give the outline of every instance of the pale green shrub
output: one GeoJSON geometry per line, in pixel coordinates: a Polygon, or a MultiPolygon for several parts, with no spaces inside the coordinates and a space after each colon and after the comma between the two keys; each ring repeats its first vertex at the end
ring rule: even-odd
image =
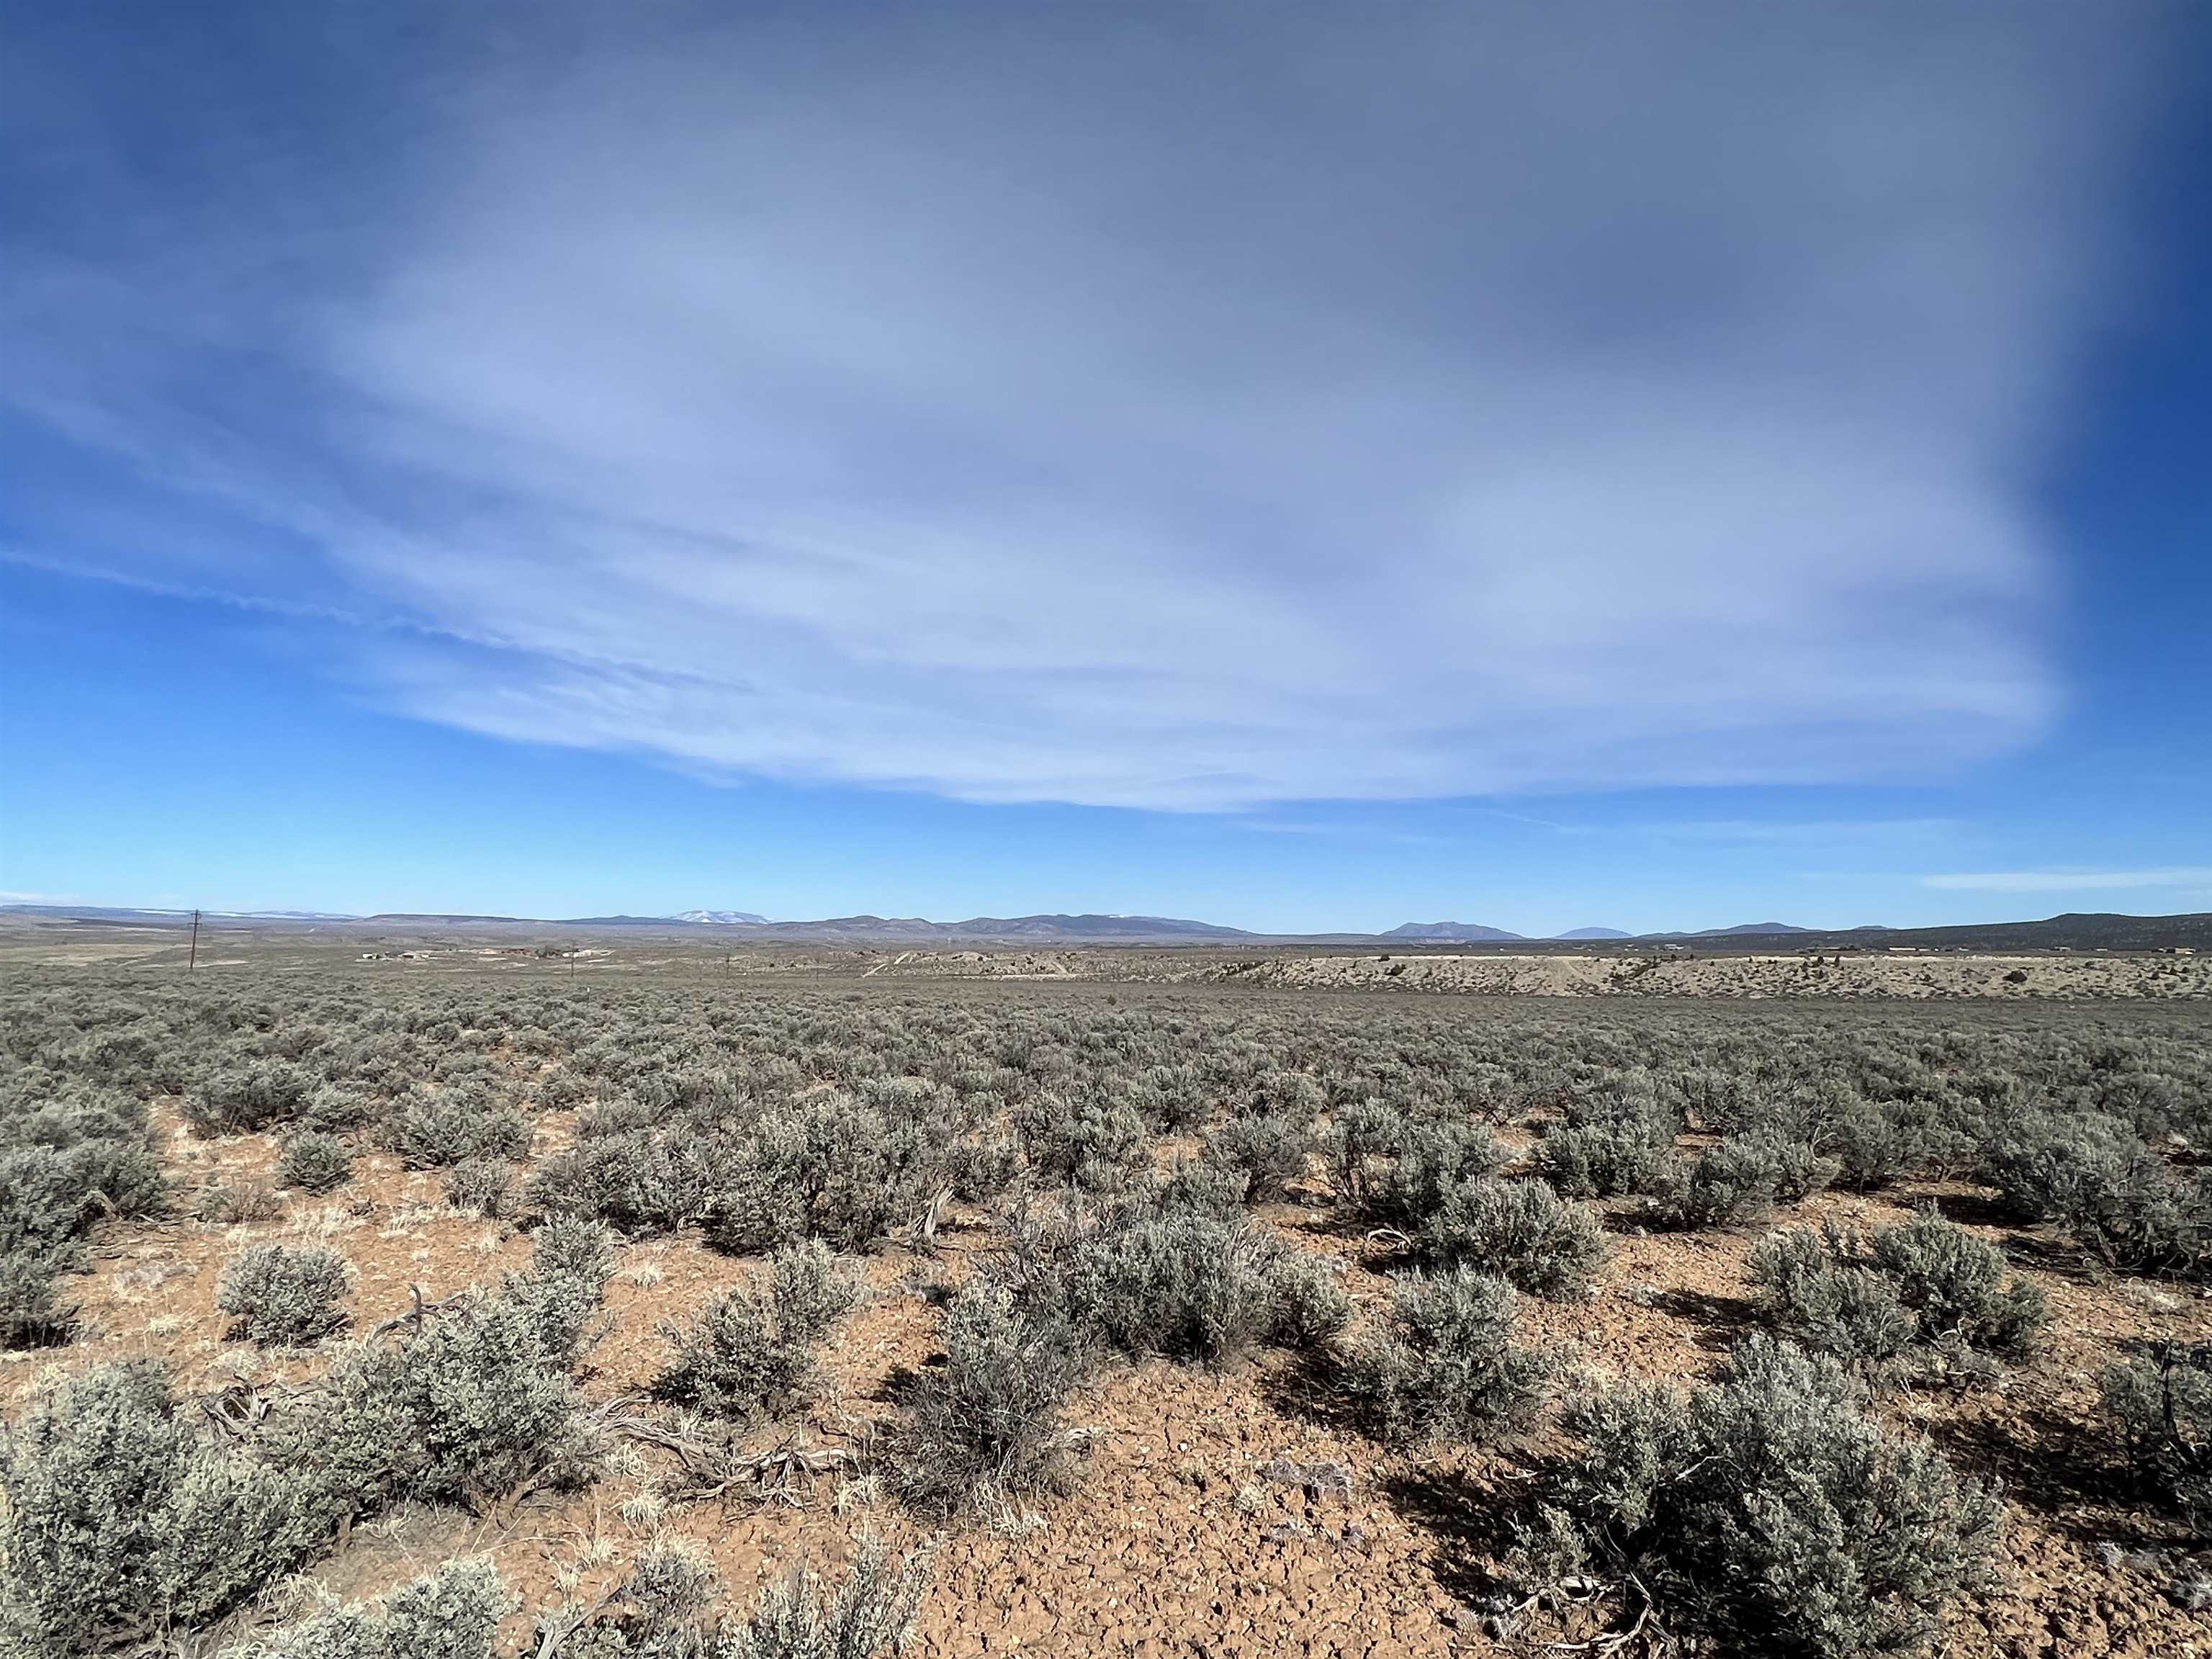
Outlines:
{"type": "Polygon", "coordinates": [[[1535,1413],[1549,1366],[1542,1357],[1512,1343],[1516,1321],[1514,1291],[1502,1281],[1462,1266],[1442,1274],[1413,1273],[1394,1285],[1391,1314],[1383,1329],[1367,1334],[1347,1354],[1343,1372],[1345,1391],[1374,1432],[1393,1443],[1415,1445],[1437,1441],[1480,1443],[1526,1425],[1535,1413]]]}
{"type": "Polygon", "coordinates": [[[1676,1158],[1652,1193],[1645,1212],[1656,1225],[1685,1231],[1741,1224],[1765,1215],[1771,1207],[1784,1175],[1784,1163],[1771,1145],[1727,1138],[1688,1159],[1676,1158]]]}
{"type": "Polygon", "coordinates": [[[280,1184],[317,1194],[331,1192],[351,1180],[353,1173],[353,1155],[348,1144],[337,1134],[306,1128],[285,1138],[275,1171],[280,1184]]]}
{"type": "Polygon", "coordinates": [[[756,1419],[781,1414],[806,1400],[819,1374],[813,1349],[858,1300],[860,1286],[838,1270],[834,1255],[817,1240],[803,1244],[781,1248],[771,1258],[767,1292],[736,1291],[713,1304],[692,1327],[663,1327],[676,1352],[672,1363],[653,1382],[653,1393],[672,1403],[724,1416],[756,1419]]]}
{"type": "Polygon", "coordinates": [[[923,1558],[910,1553],[894,1565],[878,1540],[864,1537],[842,1581],[832,1588],[805,1569],[796,1569],[765,1588],[752,1618],[742,1621],[712,1614],[721,1588],[709,1564],[680,1546],[648,1547],[605,1605],[586,1614],[542,1617],[540,1650],[557,1650],[563,1659],[870,1659],[900,1650],[915,1620],[927,1582],[923,1558]]]}
{"type": "Polygon", "coordinates": [[[2057,1220],[2082,1245],[2108,1264],[2124,1271],[2201,1276],[2212,1269],[2212,1183],[2200,1172],[2181,1172],[2152,1152],[2124,1125],[2101,1113],[2030,1111],[2002,1125],[1985,1147],[1983,1174],[1995,1186],[2009,1210],[2021,1218],[2057,1220]]]}
{"type": "Polygon", "coordinates": [[[761,1115],[736,1148],[725,1187],[706,1221],[707,1237],[719,1249],[749,1255],[808,1238],[819,1238],[838,1251],[860,1254],[878,1247],[896,1226],[918,1219],[940,1174],[934,1152],[918,1122],[891,1121],[876,1106],[842,1091],[824,1090],[761,1115]]]}
{"type": "Polygon", "coordinates": [[[1206,1137],[1205,1157],[1207,1161],[1246,1176],[1248,1201],[1261,1202],[1280,1199],[1287,1185],[1304,1175],[1311,1138],[1309,1129],[1284,1117],[1266,1114],[1231,1117],[1206,1137]]]}
{"type": "Polygon", "coordinates": [[[1494,1174],[1505,1162],[1505,1149],[1491,1127],[1465,1119],[1430,1116],[1410,1118],[1372,1101],[1339,1112],[1325,1149],[1334,1184],[1364,1220],[1376,1225],[1414,1230],[1431,1218],[1455,1187],[1494,1174]]]}
{"type": "Polygon", "coordinates": [[[2142,1487],[2176,1506],[2201,1540],[2212,1540],[2212,1344],[2165,1344],[2104,1370],[2099,1379],[2106,1419],[2117,1435],[2130,1474],[2142,1487]]]}
{"type": "Polygon", "coordinates": [[[1565,1419],[1584,1448],[1517,1548],[1514,1568],[1528,1583],[1589,1577],[1652,1597],[1670,1627],[1707,1632],[1732,1650],[1830,1659],[1925,1651],[1940,1639],[1944,1609],[1986,1583],[2002,1519],[1993,1494],[1958,1477],[1924,1440],[1891,1431],[1869,1413],[1864,1389],[1836,1362],[1756,1336],[1739,1349],[1713,1380],[1686,1393],[1668,1385],[1626,1384],[1571,1403],[1565,1419]]]}
{"type": "Polygon", "coordinates": [[[212,1620],[306,1558],[329,1530],[301,1482],[205,1434],[173,1398],[167,1373],[151,1364],[101,1366],[39,1400],[6,1436],[0,1474],[0,1632],[27,1653],[82,1654],[212,1620]]]}
{"type": "Polygon", "coordinates": [[[412,1322],[394,1337],[342,1349],[322,1382],[301,1406],[276,1422],[268,1434],[271,1456],[312,1488],[319,1507],[333,1514],[370,1514],[403,1498],[478,1505],[538,1486],[572,1487],[589,1478],[596,1445],[582,1419],[580,1397],[542,1334],[540,1312],[502,1296],[478,1298],[412,1322]]]}
{"type": "Polygon", "coordinates": [[[226,1266],[218,1282],[216,1306],[234,1316],[231,1334],[262,1346],[295,1346],[314,1342],[344,1327],[349,1315],[341,1304],[352,1288],[353,1274],[349,1264],[338,1254],[322,1247],[293,1248],[277,1243],[252,1246],[226,1266]]]}
{"type": "Polygon", "coordinates": [[[1751,1264],[1756,1301],[1777,1332],[1810,1349],[1832,1355],[1873,1379],[1945,1380],[1971,1385],[1996,1380],[1995,1358],[2018,1358],[2028,1352],[2049,1317],[2045,1297],[2031,1279],[2008,1273],[2002,1255],[1992,1246],[1929,1212],[1868,1237],[1833,1226],[1769,1236],[1754,1247],[1751,1264]]]}
{"type": "Polygon", "coordinates": [[[608,1325],[600,1307],[614,1262],[615,1237],[608,1229],[593,1222],[557,1218],[542,1224],[532,1235],[532,1258],[530,1270],[505,1277],[501,1297],[521,1310],[529,1322],[548,1364],[569,1370],[604,1334],[608,1325]]]}
{"type": "Polygon", "coordinates": [[[228,1659],[494,1659],[499,1621],[514,1605],[489,1562],[479,1559],[444,1562],[435,1571],[390,1593],[374,1609],[357,1604],[328,1607],[287,1629],[233,1650],[228,1659]]]}
{"type": "Polygon", "coordinates": [[[1050,1182],[1073,1184],[1087,1190],[1106,1192],[1118,1189],[1146,1161],[1152,1135],[1142,1116],[1127,1104],[1047,1094],[1026,1103],[1017,1115],[1016,1122],[1024,1152],[1036,1175],[1050,1182]]]}
{"type": "Polygon", "coordinates": [[[1265,1344],[1310,1347],[1333,1338],[1350,1319],[1350,1303],[1326,1264],[1296,1249],[1239,1211],[1192,1207],[1189,1200],[1205,1197],[1185,1183],[1148,1191],[1096,1217],[1079,1208],[1016,1228],[1008,1260],[986,1270],[1012,1278],[1030,1304],[1049,1303],[1089,1342],[1128,1353],[1227,1364],[1265,1344]]]}
{"type": "Polygon", "coordinates": [[[316,1084],[312,1074],[301,1066],[279,1060],[258,1060],[216,1073],[189,1091],[182,1103],[182,1113],[196,1132],[203,1135],[257,1132],[300,1116],[316,1084]]]}
{"type": "Polygon", "coordinates": [[[900,1415],[884,1432],[884,1455],[890,1483],[905,1502],[926,1514],[947,1516],[1066,1487],[1077,1442],[1063,1421],[1064,1401],[1090,1368],[1085,1346],[1057,1310],[1024,1310],[1006,1285],[978,1279],[954,1295],[945,1311],[945,1364],[922,1370],[911,1383],[900,1415]]]}
{"type": "Polygon", "coordinates": [[[504,1159],[495,1158],[469,1158],[449,1169],[443,1184],[447,1204],[489,1220],[504,1219],[514,1213],[514,1167],[504,1159]]]}
{"type": "Polygon", "coordinates": [[[62,1274],[81,1265],[81,1258],[75,1247],[23,1248],[0,1255],[0,1350],[52,1346],[67,1340],[76,1327],[76,1306],[64,1300],[58,1283],[62,1274]]]}
{"type": "Polygon", "coordinates": [[[392,1106],[380,1131],[383,1143],[411,1169],[448,1167],[480,1158],[520,1159],[528,1156],[533,1134],[529,1119],[515,1107],[495,1102],[472,1086],[452,1086],[439,1093],[415,1091],[392,1106]]]}
{"type": "Polygon", "coordinates": [[[1662,1185],[1669,1167],[1675,1135],[1673,1124],[1640,1115],[1617,1119],[1577,1123],[1548,1121],[1531,1155],[1531,1170],[1564,1198],[1602,1198],[1652,1192],[1662,1185]]]}
{"type": "Polygon", "coordinates": [[[158,1158],[140,1137],[127,1139],[101,1137],[58,1146],[42,1143],[0,1146],[0,1255],[27,1249],[52,1248],[82,1237],[103,1219],[156,1214],[166,1206],[167,1191],[158,1158]]]}
{"type": "Polygon", "coordinates": [[[575,1146],[544,1160],[528,1183],[528,1200],[550,1215],[601,1219],[630,1234],[666,1231],[703,1222],[732,1207],[732,1194],[751,1179],[751,1160],[743,1142],[730,1134],[714,1132],[657,1134],[647,1127],[583,1135],[575,1146]]]}
{"type": "Polygon", "coordinates": [[[1603,1231],[1597,1214],[1589,1205],[1563,1200],[1541,1181],[1481,1179],[1451,1187],[1419,1236],[1419,1248],[1429,1260],[1445,1266],[1464,1265],[1503,1279],[1525,1292],[1553,1300],[1572,1299],[1587,1292],[1605,1255],[1603,1231]]]}
{"type": "Polygon", "coordinates": [[[750,1622],[722,1632],[713,1659],[873,1659],[901,1650],[917,1615],[927,1585],[927,1563],[921,1556],[911,1553],[893,1563],[881,1545],[872,1539],[861,1542],[842,1582],[830,1588],[811,1573],[799,1569],[767,1587],[750,1622]]]}

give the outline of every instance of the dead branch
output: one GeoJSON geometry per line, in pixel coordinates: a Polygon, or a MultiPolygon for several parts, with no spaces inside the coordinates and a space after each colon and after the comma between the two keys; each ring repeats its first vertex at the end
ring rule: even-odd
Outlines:
{"type": "Polygon", "coordinates": [[[433,1303],[426,1301],[419,1285],[410,1285],[412,1305],[408,1311],[380,1322],[367,1333],[367,1340],[376,1341],[401,1328],[418,1330],[429,1318],[453,1311],[473,1302],[477,1293],[473,1286],[433,1303]]]}
{"type": "Polygon", "coordinates": [[[849,1449],[810,1443],[791,1433],[763,1449],[743,1450],[735,1437],[693,1431],[679,1419],[646,1416],[626,1409],[627,1401],[615,1401],[599,1413],[599,1424],[608,1431],[667,1453],[676,1461],[682,1481],[670,1495],[685,1502],[710,1502],[742,1495],[756,1502],[803,1506],[815,1480],[830,1471],[853,1467],[858,1460],[849,1449]]]}

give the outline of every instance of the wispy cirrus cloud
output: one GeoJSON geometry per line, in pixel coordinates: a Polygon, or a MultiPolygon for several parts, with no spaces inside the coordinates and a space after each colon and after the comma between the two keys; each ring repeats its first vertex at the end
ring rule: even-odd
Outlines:
{"type": "MultiPolygon", "coordinates": [[[[1923,777],[2033,740],[2063,695],[2043,638],[2052,578],[2030,492],[2076,350],[2113,278],[2109,217],[2157,56],[2154,14],[1905,8],[1608,8],[1601,18],[1538,7],[1273,11],[995,8],[604,26],[574,54],[489,32],[431,63],[377,56],[364,73],[409,119],[378,161],[305,106],[250,112],[246,134],[179,118],[168,177],[108,166],[81,191],[85,219],[21,242],[4,291],[15,412],[145,493],[137,518],[60,498],[38,520],[55,556],[82,543],[173,580],[378,617],[349,668],[391,708],[505,738],[638,751],[700,770],[914,787],[963,798],[1192,809],[1539,790],[1923,777]]],[[[80,143],[32,150],[58,183],[122,116],[94,89],[40,116],[80,143]]]]}
{"type": "Polygon", "coordinates": [[[1662,840],[1728,844],[1792,846],[1906,846],[1952,838],[1965,827],[1957,819],[1921,817],[1917,818],[1790,819],[1662,820],[1636,826],[1636,832],[1662,840]]]}
{"type": "Polygon", "coordinates": [[[2046,869],[1933,874],[1922,877],[1922,885],[1937,890],[2005,892],[2081,892],[2128,890],[2195,890],[2212,893],[2212,866],[2175,866],[2139,869],[2046,869]]]}

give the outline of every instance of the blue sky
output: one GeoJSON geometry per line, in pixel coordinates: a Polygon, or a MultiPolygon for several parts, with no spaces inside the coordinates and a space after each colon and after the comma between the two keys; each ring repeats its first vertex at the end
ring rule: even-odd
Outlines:
{"type": "Polygon", "coordinates": [[[27,900],[563,915],[738,907],[775,915],[1146,911],[1284,930],[1473,920],[1521,930],[1992,920],[2073,909],[2212,909],[2212,23],[2200,7],[2125,0],[2113,6],[755,7],[5,8],[0,75],[0,890],[27,900]]]}

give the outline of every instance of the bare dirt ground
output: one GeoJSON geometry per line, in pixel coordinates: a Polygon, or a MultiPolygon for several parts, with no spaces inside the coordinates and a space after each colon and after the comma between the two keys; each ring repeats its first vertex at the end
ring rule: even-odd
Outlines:
{"type": "Polygon", "coordinates": [[[1285,989],[1376,989],[1493,996],[1758,999],[1771,998],[2033,1000],[2212,1000],[2212,958],[2166,955],[2082,954],[1808,953],[1673,957],[1654,955],[1285,953],[1227,960],[1194,961],[1146,952],[964,951],[906,954],[869,970],[887,977],[1156,979],[1164,982],[1246,984],[1285,989]]]}
{"type": "Polygon", "coordinates": [[[2212,959],[2171,956],[1883,954],[1731,956],[1681,959],[1587,956],[1321,956],[1224,966],[1206,976],[1294,988],[1390,987],[1401,989],[1516,996],[1632,996],[1730,998],[1972,999],[2008,1000],[2203,1000],[2212,998],[2212,959]]]}
{"type": "MultiPolygon", "coordinates": [[[[1109,1371],[1075,1412],[1097,1437],[1074,1493],[935,1544],[933,1587],[912,1650],[922,1654],[1395,1656],[1494,1651],[1468,1602],[1500,1548],[1498,1500],[1530,1477],[1528,1457],[1504,1452],[1395,1456],[1304,1408],[1287,1361],[1225,1376],[1158,1362],[1109,1371]],[[1349,1493],[1313,1492],[1269,1474],[1282,1461],[1348,1468],[1349,1493]]],[[[2013,1510],[1997,1593],[1963,1610],[1949,1651],[2019,1659],[2212,1655],[2212,1615],[2178,1609],[2160,1572],[2130,1570],[2127,1552],[2173,1547],[2174,1536],[2096,1494],[2094,1370],[2130,1339],[2212,1340],[2212,1304],[2200,1293],[2036,1269],[2056,1315],[2048,1351],[1999,1394],[1900,1402],[1957,1460],[2008,1481],[2013,1510]]],[[[228,1342],[213,1295],[221,1265],[249,1243],[274,1240],[334,1243],[359,1269],[354,1319],[362,1326],[527,1265],[527,1241],[514,1229],[447,1209],[435,1178],[375,1154],[337,1202],[292,1194],[270,1220],[228,1227],[182,1221],[131,1230],[106,1242],[83,1298],[93,1331],[65,1351],[10,1357],[0,1376],[12,1412],[57,1372],[144,1354],[167,1358],[187,1390],[306,1379],[316,1359],[228,1342]]],[[[386,1592],[453,1554],[486,1553],[532,1607],[606,1588],[646,1543],[674,1532],[701,1542],[742,1599],[800,1558],[827,1567],[844,1559],[862,1528],[911,1545],[917,1531],[870,1483],[826,1476],[803,1502],[665,1508],[653,1498],[651,1468],[633,1467],[574,1499],[532,1501],[510,1516],[409,1509],[371,1525],[312,1577],[349,1597],[386,1592]]],[[[1595,1374],[1682,1380],[1709,1368],[1747,1325],[1743,1265],[1755,1233],[1620,1238],[1592,1300],[1569,1307],[1524,1303],[1525,1339],[1595,1374]]],[[[922,1287],[956,1279],[981,1229],[955,1224],[936,1256],[891,1251],[866,1264],[871,1298],[830,1354],[836,1386],[803,1431],[817,1444],[864,1447],[895,1372],[927,1359],[934,1324],[922,1287]]],[[[758,1270],[681,1237],[625,1249],[609,1295],[614,1327],[585,1372],[594,1401],[635,1397],[665,1360],[662,1322],[681,1319],[758,1270]]],[[[226,1182],[266,1178],[275,1148],[261,1135],[199,1143],[173,1129],[179,1166],[226,1182]]],[[[1881,1200],[1825,1194],[1786,1218],[1896,1221],[1920,1199],[1972,1216],[1970,1192],[1932,1188],[1881,1200]]],[[[1358,1265],[1379,1249],[1328,1231],[1317,1209],[1287,1202],[1267,1218],[1306,1248],[1358,1265]]],[[[1381,1301],[1381,1280],[1353,1272],[1347,1281],[1370,1304],[1381,1301]]]]}

